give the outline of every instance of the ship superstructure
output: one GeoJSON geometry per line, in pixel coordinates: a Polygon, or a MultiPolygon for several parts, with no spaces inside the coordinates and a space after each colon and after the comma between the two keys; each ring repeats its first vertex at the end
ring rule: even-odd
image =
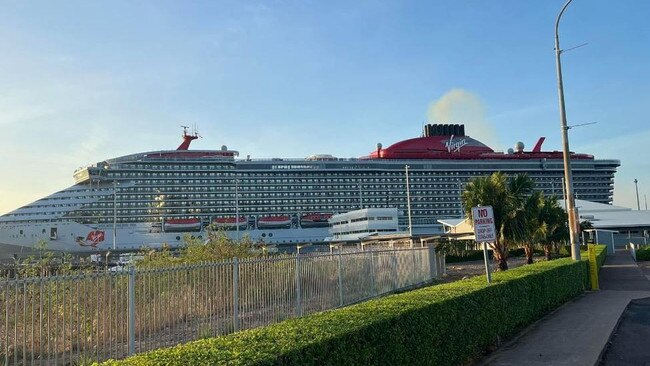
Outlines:
{"type": "MultiPolygon", "coordinates": [[[[543,137],[530,152],[520,143],[506,153],[497,152],[466,135],[462,125],[426,125],[421,137],[399,142],[385,148],[380,145],[366,157],[339,159],[331,155],[313,155],[304,159],[238,159],[239,153],[224,146],[218,150],[189,150],[190,142],[200,136],[195,132],[183,131],[183,142],[177,149],[141,153],[105,160],[74,172],[74,185],[0,217],[0,251],[16,252],[31,248],[40,240],[44,240],[49,248],[63,251],[128,250],[143,247],[158,247],[166,243],[172,246],[181,245],[184,233],[200,238],[207,237],[207,230],[224,230],[234,238],[246,235],[253,240],[273,244],[321,242],[328,236],[328,220],[331,215],[364,208],[396,207],[400,213],[400,225],[406,226],[407,194],[406,181],[408,173],[413,232],[417,235],[422,229],[434,226],[438,219],[462,216],[460,194],[464,185],[473,178],[499,171],[509,174],[526,173],[536,181],[536,189],[561,197],[563,172],[562,153],[541,151],[543,137]]],[[[576,198],[602,203],[612,204],[614,175],[620,162],[616,160],[600,160],[585,154],[571,154],[576,198]]]]}

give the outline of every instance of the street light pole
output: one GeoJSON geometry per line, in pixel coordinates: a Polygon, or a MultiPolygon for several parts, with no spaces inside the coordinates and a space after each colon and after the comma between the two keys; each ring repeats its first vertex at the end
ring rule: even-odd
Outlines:
{"type": "Polygon", "coordinates": [[[117,216],[116,205],[117,199],[116,201],[117,186],[117,182],[115,179],[113,182],[113,250],[116,250],[116,224],[117,216]]]}
{"type": "Polygon", "coordinates": [[[639,191],[638,193],[638,180],[636,179],[634,179],[635,187],[636,191],[637,209],[638,210],[640,210],[639,191]]]}
{"type": "Polygon", "coordinates": [[[358,185],[359,195],[359,201],[360,209],[363,209],[363,201],[362,188],[361,183],[358,182],[357,185],[358,185]]]}
{"type": "Polygon", "coordinates": [[[459,212],[459,217],[463,218],[463,209],[462,192],[463,194],[462,187],[462,183],[460,180],[456,183],[458,184],[458,188],[459,212]]]}
{"type": "Polygon", "coordinates": [[[561,121],[561,129],[563,145],[563,152],[564,172],[566,188],[566,207],[568,218],[572,259],[576,260],[580,260],[580,250],[578,240],[577,219],[576,221],[577,212],[575,208],[575,204],[573,192],[572,177],[572,173],[570,163],[570,154],[568,136],[568,128],[566,120],[565,104],[563,86],[560,56],[562,52],[559,43],[559,23],[562,15],[572,0],[568,0],[562,8],[557,18],[555,25],[555,47],[558,87],[559,104],[561,121]]]}
{"type": "Polygon", "coordinates": [[[239,212],[238,191],[238,178],[236,174],[235,177],[235,200],[236,216],[235,220],[236,232],[236,240],[239,241],[239,212]]]}
{"type": "Polygon", "coordinates": [[[412,228],[411,207],[410,193],[409,178],[409,165],[405,165],[406,187],[407,199],[408,221],[409,232],[409,236],[412,237],[412,228]]]}

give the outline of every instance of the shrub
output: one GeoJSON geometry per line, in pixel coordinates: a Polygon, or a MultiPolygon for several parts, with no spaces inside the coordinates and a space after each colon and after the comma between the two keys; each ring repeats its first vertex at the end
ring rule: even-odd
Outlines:
{"type": "MultiPolygon", "coordinates": [[[[446,255],[445,258],[446,263],[456,263],[461,262],[472,261],[483,260],[484,255],[482,250],[473,250],[465,252],[463,255],[446,255]]],[[[489,259],[493,259],[492,251],[488,251],[489,259]]]]}
{"type": "MultiPolygon", "coordinates": [[[[455,263],[468,261],[472,261],[483,260],[484,258],[483,250],[465,250],[462,254],[458,255],[448,254],[445,257],[446,263],[455,263]]],[[[509,249],[509,258],[517,257],[521,257],[525,256],[524,248],[518,248],[514,249],[509,249]]],[[[540,250],[534,250],[534,254],[543,256],[544,252],[540,250]]],[[[493,252],[491,249],[488,253],[489,259],[492,260],[493,258],[493,252]]]]}
{"type": "Polygon", "coordinates": [[[141,249],[140,253],[143,259],[137,262],[137,266],[146,268],[155,267],[167,267],[171,265],[188,264],[193,264],[218,261],[235,258],[244,258],[258,256],[253,250],[254,244],[247,235],[237,241],[231,239],[222,231],[208,231],[208,238],[205,242],[201,239],[186,235],[183,238],[183,245],[177,253],[173,253],[167,245],[163,246],[162,250],[154,250],[146,248],[141,249]]]}
{"type": "Polygon", "coordinates": [[[650,261],[650,246],[642,248],[641,248],[636,251],[636,257],[637,261],[650,261]]]}
{"type": "Polygon", "coordinates": [[[587,261],[574,262],[569,259],[552,260],[493,274],[493,284],[487,285],[483,276],[457,282],[429,287],[287,321],[264,327],[145,353],[120,361],[108,361],[104,365],[213,365],[218,364],[241,365],[317,365],[424,364],[455,365],[470,362],[503,337],[507,337],[569,299],[581,293],[588,282],[587,261]]]}

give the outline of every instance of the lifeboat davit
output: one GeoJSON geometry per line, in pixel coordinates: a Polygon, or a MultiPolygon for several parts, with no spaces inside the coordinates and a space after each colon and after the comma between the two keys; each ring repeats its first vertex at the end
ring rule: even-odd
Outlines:
{"type": "Polygon", "coordinates": [[[213,219],[212,223],[215,227],[219,228],[230,229],[235,229],[238,225],[240,229],[242,229],[247,227],[248,222],[245,216],[241,216],[237,219],[236,217],[227,217],[217,218],[213,219]]]}
{"type": "Polygon", "coordinates": [[[200,231],[201,227],[201,223],[200,219],[196,218],[192,218],[188,219],[170,219],[165,221],[164,226],[164,230],[167,232],[181,232],[200,231]]]}
{"type": "Polygon", "coordinates": [[[290,228],[292,220],[290,216],[286,215],[282,215],[280,216],[267,216],[258,218],[257,225],[258,229],[271,229],[286,228],[290,228]]]}
{"type": "Polygon", "coordinates": [[[325,227],[329,226],[328,219],[332,217],[332,214],[315,213],[311,214],[308,214],[301,216],[300,223],[301,227],[307,228],[316,227],[325,227]]]}

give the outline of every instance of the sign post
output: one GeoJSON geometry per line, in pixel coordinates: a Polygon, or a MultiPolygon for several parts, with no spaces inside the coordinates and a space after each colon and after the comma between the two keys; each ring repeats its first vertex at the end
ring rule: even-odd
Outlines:
{"type": "Polygon", "coordinates": [[[487,282],[491,284],[491,274],[488,257],[487,243],[492,243],[496,241],[496,232],[495,228],[493,210],[491,206],[480,206],[472,208],[472,216],[475,238],[476,243],[483,243],[484,258],[486,270],[487,282]]]}

